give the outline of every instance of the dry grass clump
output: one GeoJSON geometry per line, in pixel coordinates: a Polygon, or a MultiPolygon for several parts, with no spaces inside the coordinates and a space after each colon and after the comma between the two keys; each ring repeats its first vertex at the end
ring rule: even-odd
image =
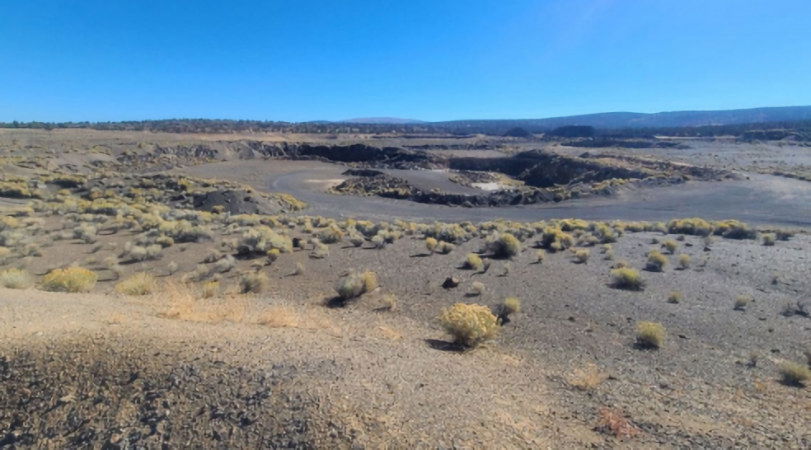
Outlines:
{"type": "Polygon", "coordinates": [[[441,312],[439,320],[444,329],[453,336],[455,343],[467,347],[474,347],[487,340],[492,338],[498,333],[499,327],[497,317],[486,307],[481,305],[473,304],[457,303],[441,312]]]}
{"type": "Polygon", "coordinates": [[[239,292],[243,294],[252,293],[260,293],[267,289],[269,282],[268,276],[260,272],[245,272],[240,277],[238,282],[239,288],[239,292]]]}
{"type": "Polygon", "coordinates": [[[217,280],[211,280],[203,283],[201,287],[201,294],[202,298],[210,298],[215,297],[219,294],[220,286],[220,282],[217,280]]]}
{"type": "Polygon", "coordinates": [[[360,273],[354,272],[340,279],[336,285],[335,289],[341,299],[346,300],[355,298],[365,293],[370,292],[377,288],[379,284],[376,273],[371,271],[367,271],[360,273]]]}
{"type": "Polygon", "coordinates": [[[598,428],[619,438],[631,438],[640,434],[641,432],[635,425],[620,412],[618,410],[610,408],[601,408],[598,413],[599,417],[598,428]]]}
{"type": "Polygon", "coordinates": [[[735,299],[734,306],[735,310],[741,311],[745,310],[748,306],[753,300],[751,296],[745,295],[740,295],[735,299]]]}
{"type": "Polygon", "coordinates": [[[783,383],[788,385],[800,387],[808,385],[811,380],[811,369],[807,366],[798,363],[787,361],[780,365],[779,370],[783,383]]]}
{"type": "Polygon", "coordinates": [[[643,289],[645,283],[638,271],[629,267],[619,267],[611,271],[612,286],[616,288],[630,290],[634,290],[638,291],[643,289]]]}
{"type": "Polygon", "coordinates": [[[480,257],[480,256],[474,253],[470,253],[466,255],[466,259],[463,265],[465,268],[479,272],[483,271],[484,267],[484,263],[480,257]]]}
{"type": "Polygon", "coordinates": [[[436,248],[437,248],[438,242],[435,238],[431,237],[429,237],[425,239],[425,245],[427,250],[431,253],[433,253],[436,248]]]}
{"type": "Polygon", "coordinates": [[[388,311],[396,311],[398,302],[397,297],[393,294],[385,294],[381,299],[381,309],[388,311]]]}
{"type": "Polygon", "coordinates": [[[667,231],[670,233],[685,234],[703,236],[707,236],[712,234],[714,228],[712,224],[705,220],[700,218],[687,218],[683,219],[674,219],[667,223],[667,231]]]}
{"type": "Polygon", "coordinates": [[[136,296],[148,295],[155,291],[156,285],[154,277],[150,274],[141,272],[142,273],[136,273],[116,284],[115,288],[117,292],[125,295],[136,296]]]}
{"type": "Polygon", "coordinates": [[[250,229],[243,234],[237,246],[237,250],[240,254],[247,255],[266,255],[268,251],[274,248],[278,249],[281,253],[288,253],[292,252],[292,239],[287,236],[278,233],[266,226],[259,226],[250,229]]]}
{"type": "Polygon", "coordinates": [[[680,291],[672,291],[669,295],[667,301],[667,302],[672,304],[676,304],[680,303],[683,299],[683,293],[680,291]]]}
{"type": "Polygon", "coordinates": [[[677,259],[678,263],[680,269],[685,270],[689,268],[691,263],[691,259],[690,255],[686,254],[680,254],[677,259]]]}
{"type": "Polygon", "coordinates": [[[168,282],[157,296],[159,301],[168,305],[167,309],[158,315],[168,319],[189,321],[194,322],[215,323],[223,321],[239,322],[243,321],[246,315],[246,304],[231,298],[227,301],[211,303],[201,301],[190,286],[186,284],[168,282]]]}
{"type": "Polygon", "coordinates": [[[714,223],[715,229],[713,233],[731,239],[755,239],[757,236],[757,232],[746,224],[736,220],[727,220],[725,221],[718,221],[714,223]]]}
{"type": "Polygon", "coordinates": [[[295,328],[301,325],[301,319],[297,313],[292,308],[284,306],[274,306],[268,308],[257,314],[256,319],[257,324],[273,328],[295,328]]]}
{"type": "Polygon", "coordinates": [[[436,250],[438,253],[445,254],[449,254],[455,247],[455,245],[449,242],[443,241],[439,241],[437,245],[436,250]]]}
{"type": "Polygon", "coordinates": [[[648,253],[648,257],[646,265],[646,269],[651,271],[660,272],[664,269],[668,262],[668,258],[663,254],[657,250],[652,250],[648,253]]]}
{"type": "Polygon", "coordinates": [[[10,268],[0,272],[0,286],[11,289],[25,289],[31,287],[33,284],[33,280],[30,274],[25,270],[17,268],[10,268]]]}
{"type": "Polygon", "coordinates": [[[773,233],[766,233],[762,235],[762,242],[764,246],[774,246],[775,244],[776,239],[776,235],[773,233]]]}
{"type": "Polygon", "coordinates": [[[670,240],[666,240],[662,243],[662,247],[663,247],[667,250],[669,254],[675,254],[675,252],[678,248],[679,244],[675,240],[669,239],[670,240]]]}
{"type": "Polygon", "coordinates": [[[544,229],[541,240],[537,243],[540,247],[545,248],[553,252],[557,252],[571,247],[574,243],[574,237],[570,234],[565,232],[559,228],[548,227],[544,229]]]}
{"type": "Polygon", "coordinates": [[[321,231],[318,235],[319,241],[325,244],[330,244],[340,242],[344,235],[344,233],[341,229],[334,225],[333,225],[321,231]]]}
{"type": "Polygon", "coordinates": [[[567,378],[567,383],[571,386],[581,390],[590,390],[594,389],[608,379],[608,374],[604,372],[595,364],[592,363],[581,369],[575,369],[567,378]]]}
{"type": "Polygon", "coordinates": [[[536,263],[538,264],[542,264],[544,260],[545,256],[545,255],[544,251],[540,250],[539,250],[535,252],[536,263]]]}
{"type": "Polygon", "coordinates": [[[522,247],[521,242],[516,237],[509,233],[494,234],[487,242],[486,245],[487,251],[491,253],[496,258],[511,258],[519,253],[522,247]]]}
{"type": "Polygon", "coordinates": [[[508,316],[512,314],[517,313],[521,311],[521,302],[519,298],[515,297],[506,297],[502,304],[502,309],[505,315],[508,316]]]}
{"type": "Polygon", "coordinates": [[[573,255],[575,263],[576,262],[582,264],[586,263],[588,260],[590,255],[590,251],[587,249],[575,249],[573,255]]]}
{"type": "Polygon", "coordinates": [[[641,321],[637,323],[637,329],[636,340],[639,347],[659,349],[664,343],[666,335],[666,329],[662,324],[655,322],[641,321]]]}
{"type": "Polygon", "coordinates": [[[479,281],[474,281],[471,285],[471,295],[478,296],[482,295],[483,294],[485,290],[485,284],[479,281]]]}
{"type": "Polygon", "coordinates": [[[54,292],[67,292],[71,293],[88,292],[94,287],[98,279],[97,273],[81,267],[69,267],[64,269],[54,269],[44,276],[41,285],[42,290],[54,292]]]}

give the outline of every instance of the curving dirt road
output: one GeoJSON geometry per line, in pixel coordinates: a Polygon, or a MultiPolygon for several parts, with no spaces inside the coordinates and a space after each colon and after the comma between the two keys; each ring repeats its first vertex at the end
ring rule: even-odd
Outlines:
{"type": "MultiPolygon", "coordinates": [[[[563,203],[492,208],[467,208],[425,204],[408,201],[370,197],[342,196],[324,192],[322,184],[313,181],[341,179],[342,166],[320,165],[314,168],[268,175],[265,186],[269,191],[289,193],[310,204],[306,214],[342,217],[354,216],[383,220],[399,218],[411,220],[470,221],[482,221],[500,218],[511,220],[530,221],[551,218],[575,217],[591,220],[632,220],[665,221],[673,218],[697,216],[712,219],[737,219],[754,224],[802,227],[811,227],[811,183],[767,175],[751,174],[748,180],[716,182],[690,182],[683,185],[625,191],[615,197],[571,200],[563,203]]],[[[426,173],[421,174],[423,184],[426,173]]]]}
{"type": "MultiPolygon", "coordinates": [[[[777,176],[749,173],[746,179],[717,182],[690,182],[676,186],[645,188],[623,191],[613,197],[598,197],[566,201],[561,203],[489,208],[469,208],[427,204],[385,198],[338,195],[326,192],[329,187],[343,181],[346,166],[314,161],[261,160],[237,160],[186,167],[177,171],[191,175],[210,178],[225,178],[251,185],[260,190],[289,193],[311,205],[302,214],[387,220],[402,219],[418,221],[468,221],[477,222],[498,219],[522,221],[575,217],[590,220],[631,220],[664,221],[674,218],[698,216],[710,219],[737,219],[753,224],[811,228],[811,183],[777,176]]],[[[436,171],[396,171],[395,175],[405,178],[424,189],[437,188],[441,190],[450,184],[447,173],[436,171]]],[[[461,193],[474,188],[455,186],[461,193]]]]}

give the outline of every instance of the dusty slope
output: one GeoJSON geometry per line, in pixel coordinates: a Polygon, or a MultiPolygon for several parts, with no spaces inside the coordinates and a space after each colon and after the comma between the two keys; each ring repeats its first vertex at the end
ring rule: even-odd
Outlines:
{"type": "Polygon", "coordinates": [[[275,328],[247,323],[255,303],[250,300],[244,322],[195,323],[159,318],[161,299],[143,301],[99,295],[77,295],[1,290],[0,322],[3,388],[0,416],[3,443],[40,446],[93,445],[112,443],[120,445],[285,446],[347,447],[351,444],[379,447],[390,441],[397,447],[426,446],[537,446],[550,442],[580,445],[603,439],[585,425],[556,417],[561,411],[539,368],[496,345],[465,355],[434,350],[421,339],[437,332],[423,329],[410,320],[392,320],[378,314],[302,312],[296,321],[282,320],[291,328],[275,328]]]}

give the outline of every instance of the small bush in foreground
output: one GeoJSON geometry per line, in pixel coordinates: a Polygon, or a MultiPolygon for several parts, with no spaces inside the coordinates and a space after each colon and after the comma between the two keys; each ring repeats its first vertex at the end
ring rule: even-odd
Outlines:
{"type": "Polygon", "coordinates": [[[667,257],[657,250],[651,250],[648,254],[648,259],[646,264],[646,268],[651,271],[661,272],[666,265],[668,261],[667,257]]]}
{"type": "Polygon", "coordinates": [[[775,244],[776,239],[776,235],[772,233],[767,233],[762,235],[762,242],[764,246],[774,246],[775,244]]]}
{"type": "Polygon", "coordinates": [[[638,271],[629,267],[621,267],[611,271],[612,285],[617,288],[629,290],[642,290],[644,286],[644,281],[638,271]]]}
{"type": "Polygon", "coordinates": [[[811,380],[811,369],[801,364],[793,362],[784,362],[779,369],[782,379],[782,383],[793,386],[806,386],[811,380]]]}
{"type": "Polygon", "coordinates": [[[678,257],[678,264],[680,269],[685,270],[689,268],[691,263],[691,259],[690,255],[686,254],[680,254],[678,257]]]}
{"type": "Polygon", "coordinates": [[[264,273],[258,272],[246,272],[241,275],[239,279],[239,290],[241,294],[254,293],[260,293],[264,291],[269,284],[269,279],[264,273]]]}
{"type": "Polygon", "coordinates": [[[484,264],[481,258],[477,254],[473,253],[469,253],[466,257],[466,260],[464,264],[465,268],[480,272],[484,269],[484,264]]]}
{"type": "Polygon", "coordinates": [[[154,277],[152,275],[145,273],[136,273],[116,284],[115,288],[117,292],[125,295],[138,296],[151,294],[155,289],[156,285],[154,277]]]}
{"type": "Polygon", "coordinates": [[[670,254],[674,254],[675,252],[678,248],[678,243],[674,240],[666,240],[662,243],[662,247],[664,247],[670,254]]]}
{"type": "Polygon", "coordinates": [[[347,300],[358,297],[363,294],[372,291],[378,287],[378,282],[377,275],[371,271],[367,271],[362,273],[352,273],[340,279],[335,288],[338,295],[342,300],[347,300]]]}
{"type": "Polygon", "coordinates": [[[734,309],[737,310],[742,311],[746,309],[748,305],[752,302],[753,299],[749,296],[745,295],[741,295],[736,298],[736,299],[734,303],[734,309]]]}
{"type": "Polygon", "coordinates": [[[629,420],[617,410],[608,408],[601,408],[599,411],[599,419],[598,428],[619,438],[631,438],[641,433],[641,431],[629,420]]]}
{"type": "Polygon", "coordinates": [[[486,247],[489,252],[491,252],[494,257],[499,258],[510,258],[518,254],[521,249],[521,243],[514,235],[507,233],[502,233],[487,242],[486,247]]]}
{"type": "Polygon", "coordinates": [[[586,391],[594,389],[604,382],[609,377],[608,373],[604,372],[596,365],[592,363],[581,369],[576,369],[566,378],[569,385],[578,389],[586,391]]]}
{"type": "Polygon", "coordinates": [[[574,258],[575,262],[582,264],[587,262],[589,258],[591,252],[587,249],[578,249],[574,251],[574,258]]]}
{"type": "Polygon", "coordinates": [[[497,334],[499,327],[497,318],[487,307],[475,304],[470,304],[458,303],[442,311],[439,317],[440,322],[445,330],[454,337],[454,341],[458,344],[468,347],[474,347],[486,340],[492,338],[497,334]]]}
{"type": "Polygon", "coordinates": [[[210,280],[212,281],[207,281],[202,284],[201,289],[201,297],[206,299],[214,297],[218,295],[220,287],[219,281],[215,280],[210,280]]]}
{"type": "Polygon", "coordinates": [[[87,292],[91,290],[96,284],[98,277],[96,273],[90,270],[80,267],[71,267],[63,269],[54,269],[44,276],[42,282],[41,286],[43,290],[55,292],[68,292],[72,293],[87,292]]]}
{"type": "Polygon", "coordinates": [[[666,335],[666,329],[660,323],[652,322],[642,321],[637,323],[637,335],[636,339],[639,346],[645,348],[660,348],[664,343],[666,335]]]}
{"type": "Polygon", "coordinates": [[[397,309],[397,297],[392,294],[387,294],[382,297],[381,302],[381,309],[388,311],[393,311],[397,309]]]}
{"type": "Polygon", "coordinates": [[[504,300],[502,307],[505,315],[509,315],[520,312],[521,308],[521,302],[519,298],[515,297],[509,297],[504,300]]]}
{"type": "Polygon", "coordinates": [[[0,286],[12,289],[24,289],[30,287],[33,283],[32,277],[27,271],[16,268],[12,268],[0,271],[0,286]]]}
{"type": "Polygon", "coordinates": [[[438,242],[435,238],[431,237],[429,237],[425,239],[425,244],[426,248],[429,252],[433,253],[437,246],[438,242]]]}

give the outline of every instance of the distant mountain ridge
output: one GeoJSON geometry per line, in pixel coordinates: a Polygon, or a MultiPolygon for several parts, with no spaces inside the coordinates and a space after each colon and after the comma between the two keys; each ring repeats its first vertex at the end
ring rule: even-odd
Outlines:
{"type": "Polygon", "coordinates": [[[38,128],[42,129],[83,128],[106,130],[144,130],[183,133],[271,132],[316,133],[427,133],[480,134],[519,136],[523,133],[545,133],[562,126],[590,126],[605,134],[639,135],[653,132],[687,136],[720,135],[726,133],[739,134],[748,130],[761,130],[765,127],[772,129],[791,129],[801,132],[811,140],[811,106],[789,106],[726,110],[702,111],[676,111],[653,113],[613,112],[535,119],[499,119],[442,121],[432,122],[390,117],[376,117],[349,119],[344,121],[319,120],[307,122],[292,122],[256,120],[208,119],[175,119],[105,122],[0,122],[0,128],[38,128]]]}
{"type": "Polygon", "coordinates": [[[583,125],[603,129],[690,127],[747,124],[811,120],[811,106],[790,106],[788,107],[770,107],[729,110],[697,111],[677,111],[653,113],[613,112],[535,119],[520,119],[464,120],[434,122],[430,124],[455,128],[488,128],[501,125],[525,127],[534,130],[550,129],[568,125],[583,125]]]}
{"type": "Polygon", "coordinates": [[[427,123],[420,120],[403,118],[387,117],[371,117],[369,118],[358,118],[343,120],[339,122],[344,123],[371,124],[416,124],[427,123]]]}

